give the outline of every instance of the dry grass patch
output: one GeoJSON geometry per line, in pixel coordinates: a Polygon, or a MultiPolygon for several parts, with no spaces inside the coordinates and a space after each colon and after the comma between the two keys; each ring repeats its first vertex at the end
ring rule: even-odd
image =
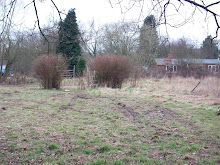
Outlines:
{"type": "Polygon", "coordinates": [[[204,79],[184,78],[178,77],[174,77],[171,79],[166,78],[160,79],[145,79],[138,81],[138,83],[137,87],[143,90],[149,91],[148,95],[149,95],[155,94],[156,97],[169,97],[169,96],[181,99],[184,101],[189,102],[193,102],[195,101],[202,104],[206,104],[208,105],[213,104],[220,105],[220,78],[216,77],[208,77],[204,79]],[[192,91],[196,86],[199,82],[201,82],[200,83],[196,89],[192,92],[192,91]]]}

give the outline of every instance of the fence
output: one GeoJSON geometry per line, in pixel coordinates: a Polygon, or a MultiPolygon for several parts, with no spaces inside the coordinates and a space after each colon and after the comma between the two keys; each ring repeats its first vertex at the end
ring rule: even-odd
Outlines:
{"type": "Polygon", "coordinates": [[[76,70],[65,70],[62,75],[63,77],[68,78],[72,78],[76,76],[75,71],[76,70]]]}

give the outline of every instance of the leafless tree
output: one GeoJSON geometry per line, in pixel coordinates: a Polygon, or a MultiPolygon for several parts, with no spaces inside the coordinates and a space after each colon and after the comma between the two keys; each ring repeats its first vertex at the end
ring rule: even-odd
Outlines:
{"type": "Polygon", "coordinates": [[[130,21],[125,21],[121,20],[121,21],[113,23],[105,24],[101,26],[95,27],[94,23],[93,21],[87,29],[83,28],[85,30],[81,30],[81,39],[83,42],[84,53],[87,52],[89,53],[91,58],[97,55],[106,54],[114,54],[127,56],[132,59],[137,52],[140,30],[136,22],[130,21]]]}
{"type": "MultiPolygon", "coordinates": [[[[49,56],[50,51],[50,41],[44,32],[40,23],[40,19],[39,17],[37,5],[38,1],[36,0],[32,0],[30,3],[25,6],[25,8],[30,5],[33,5],[34,7],[34,9],[36,17],[36,22],[39,30],[41,34],[47,43],[48,47],[48,48],[47,52],[49,56]]],[[[59,9],[54,1],[55,0],[47,0],[50,1],[55,8],[59,16],[60,20],[62,20],[62,16],[60,15],[64,14],[63,12],[59,10],[59,9]]],[[[39,3],[44,1],[48,1],[46,0],[39,0],[39,3]]]]}
{"type": "MultiPolygon", "coordinates": [[[[148,6],[149,8],[148,10],[150,13],[153,12],[159,13],[158,20],[160,20],[160,24],[163,24],[175,27],[181,26],[188,22],[197,14],[199,14],[204,17],[204,21],[206,21],[208,25],[210,19],[215,22],[216,27],[215,31],[215,35],[213,39],[218,37],[218,35],[220,27],[220,1],[218,0],[119,0],[109,0],[109,2],[114,8],[114,5],[119,5],[121,9],[122,12],[127,12],[136,6],[140,6],[140,15],[142,15],[145,7],[148,6]],[[176,16],[181,16],[183,8],[185,11],[184,15],[185,19],[177,24],[173,24],[171,19],[169,18],[176,16]]],[[[145,16],[147,15],[144,12],[145,16]]]]}
{"type": "MultiPolygon", "coordinates": [[[[28,30],[30,31],[22,31],[14,32],[13,35],[14,36],[11,45],[10,55],[11,59],[13,57],[14,59],[12,68],[14,72],[14,73],[25,74],[23,75],[28,75],[31,73],[32,69],[32,62],[40,55],[47,54],[48,48],[48,47],[44,38],[40,33],[41,32],[32,31],[28,30]]],[[[56,22],[54,25],[49,25],[45,27],[42,27],[42,30],[49,41],[50,45],[49,49],[50,53],[56,53],[56,49],[58,37],[58,31],[56,22]]]]}
{"type": "MultiPolygon", "coordinates": [[[[9,55],[9,50],[11,45],[10,36],[11,29],[13,25],[13,18],[16,5],[16,0],[12,1],[11,0],[9,4],[8,1],[0,1],[0,55],[1,59],[0,64],[0,83],[2,80],[2,73],[3,69],[4,57],[9,55]]],[[[8,70],[7,65],[5,70],[8,70]]]]}
{"type": "Polygon", "coordinates": [[[200,55],[198,47],[197,49],[194,43],[188,39],[184,38],[182,38],[178,39],[178,40],[171,43],[170,46],[171,51],[173,52],[174,58],[181,59],[185,58],[186,59],[193,59],[197,58],[196,59],[200,58],[200,55]]]}
{"type": "MultiPolygon", "coordinates": [[[[36,16],[36,23],[42,37],[38,37],[34,39],[36,40],[40,38],[42,43],[44,43],[44,46],[42,46],[41,44],[41,51],[43,47],[44,47],[45,52],[43,53],[45,54],[51,52],[55,52],[56,48],[57,34],[58,24],[57,22],[53,22],[53,26],[43,27],[41,26],[40,21],[38,14],[38,10],[37,6],[39,2],[40,3],[44,1],[42,0],[33,0],[29,2],[31,3],[27,3],[27,1],[9,0],[0,0],[0,58],[1,56],[0,65],[0,72],[2,72],[3,66],[3,62],[7,59],[7,63],[4,76],[3,79],[7,78],[7,74],[10,70],[10,68],[15,61],[19,59],[19,53],[23,48],[20,44],[24,44],[19,35],[24,36],[21,32],[15,32],[18,30],[16,22],[16,12],[26,8],[31,5],[35,8],[34,9],[36,16]],[[45,49],[45,45],[46,43],[47,47],[45,49]]],[[[50,1],[57,11],[59,15],[59,16],[61,20],[61,16],[62,12],[58,10],[57,6],[56,5],[53,0],[47,0],[50,1]]],[[[28,32],[27,34],[31,36],[35,36],[35,37],[39,35],[39,33],[35,35],[36,31],[34,32],[28,32]]],[[[2,79],[2,74],[0,74],[0,83],[2,79]]]]}
{"type": "Polygon", "coordinates": [[[136,52],[138,45],[140,29],[136,23],[131,21],[126,21],[128,22],[120,21],[122,22],[113,23],[104,25],[103,30],[103,36],[104,36],[102,44],[103,49],[103,53],[110,54],[117,54],[126,56],[130,56],[134,53],[136,52]]]}
{"type": "MultiPolygon", "coordinates": [[[[4,25],[5,26],[1,29],[0,33],[1,35],[3,31],[4,32],[7,27],[6,25],[12,20],[12,15],[13,17],[14,10],[18,3],[18,0],[2,0],[1,2],[0,0],[1,6],[4,10],[0,10],[2,11],[0,15],[0,23],[3,23],[4,25]]],[[[44,32],[41,24],[40,23],[39,13],[38,4],[39,3],[46,1],[50,1],[52,5],[56,10],[59,16],[60,20],[62,20],[62,16],[60,15],[64,14],[63,12],[59,10],[59,9],[54,1],[55,0],[33,0],[28,3],[27,1],[22,2],[24,3],[24,9],[32,5],[34,8],[35,13],[36,17],[36,23],[41,34],[44,38],[47,43],[48,41],[48,54],[49,52],[49,48],[50,42],[44,32]]]]}
{"type": "Polygon", "coordinates": [[[81,25],[80,30],[80,35],[81,43],[84,54],[86,54],[88,53],[90,57],[94,57],[98,54],[100,54],[101,48],[100,49],[101,44],[102,43],[100,43],[103,37],[102,35],[102,31],[101,26],[96,26],[94,20],[90,23],[89,22],[89,27],[81,25]]]}

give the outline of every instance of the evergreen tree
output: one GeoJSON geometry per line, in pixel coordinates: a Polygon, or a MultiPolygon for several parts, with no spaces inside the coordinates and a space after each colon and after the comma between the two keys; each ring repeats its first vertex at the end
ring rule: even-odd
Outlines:
{"type": "Polygon", "coordinates": [[[66,59],[68,64],[68,68],[73,71],[74,65],[76,65],[79,58],[80,55],[81,57],[81,49],[79,37],[80,32],[79,31],[78,27],[75,13],[75,9],[70,9],[64,21],[60,22],[59,35],[59,39],[57,49],[57,53],[63,53],[63,55],[66,59]]]}
{"type": "Polygon", "coordinates": [[[150,26],[154,28],[156,27],[156,21],[154,15],[149,15],[151,16],[147,16],[144,21],[144,24],[148,26],[150,26]]]}
{"type": "Polygon", "coordinates": [[[83,71],[84,71],[86,67],[86,63],[85,59],[81,58],[80,58],[76,66],[78,74],[81,76],[83,75],[83,71]]]}
{"type": "Polygon", "coordinates": [[[156,28],[156,21],[154,16],[152,15],[149,16],[145,18],[143,26],[141,27],[139,43],[139,50],[138,52],[139,56],[139,60],[142,64],[146,66],[150,66],[154,61],[155,57],[157,56],[157,52],[159,43],[159,40],[156,28]]]}
{"type": "Polygon", "coordinates": [[[209,59],[214,59],[218,58],[218,49],[217,42],[213,40],[211,36],[209,36],[211,35],[207,36],[203,42],[201,49],[201,53],[204,58],[209,59]]]}

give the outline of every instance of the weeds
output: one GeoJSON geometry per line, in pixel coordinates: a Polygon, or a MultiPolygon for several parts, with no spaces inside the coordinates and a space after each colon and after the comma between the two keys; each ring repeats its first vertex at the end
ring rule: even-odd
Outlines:
{"type": "Polygon", "coordinates": [[[55,150],[59,148],[59,145],[57,144],[50,144],[48,148],[50,150],[55,150]]]}
{"type": "Polygon", "coordinates": [[[108,152],[109,151],[113,149],[113,147],[109,145],[104,145],[100,147],[97,151],[100,153],[108,152]]]}

